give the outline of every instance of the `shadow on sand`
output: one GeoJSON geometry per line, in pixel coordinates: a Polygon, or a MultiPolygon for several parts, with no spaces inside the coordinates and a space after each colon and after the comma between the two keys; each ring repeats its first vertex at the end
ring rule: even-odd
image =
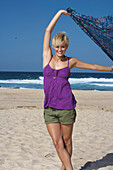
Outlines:
{"type": "Polygon", "coordinates": [[[89,162],[91,161],[87,162],[83,167],[82,166],[80,170],[98,170],[98,168],[101,168],[109,166],[113,166],[113,153],[108,153],[106,156],[99,160],[93,161],[95,162],[89,162]]]}

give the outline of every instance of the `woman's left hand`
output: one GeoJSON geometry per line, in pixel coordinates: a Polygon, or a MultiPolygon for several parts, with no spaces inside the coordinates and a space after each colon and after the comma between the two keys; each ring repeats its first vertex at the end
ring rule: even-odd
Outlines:
{"type": "Polygon", "coordinates": [[[111,66],[111,68],[110,72],[113,72],[113,66],[111,66]]]}

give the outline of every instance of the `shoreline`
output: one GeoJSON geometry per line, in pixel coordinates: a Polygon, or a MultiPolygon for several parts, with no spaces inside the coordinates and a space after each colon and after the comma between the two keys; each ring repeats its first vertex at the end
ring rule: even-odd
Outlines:
{"type": "MultiPolygon", "coordinates": [[[[17,89],[4,88],[0,89],[0,108],[7,108],[22,107],[30,107],[39,108],[43,109],[44,95],[44,90],[42,89],[17,89]]],[[[73,93],[77,102],[77,109],[82,109],[86,108],[86,107],[90,109],[90,107],[93,108],[104,109],[113,111],[113,91],[101,91],[83,90],[72,90],[73,93]]]]}
{"type": "MultiPolygon", "coordinates": [[[[45,90],[42,88],[38,89],[40,88],[35,89],[37,88],[0,88],[0,90],[5,90],[3,89],[8,90],[45,90]]],[[[113,92],[111,89],[111,91],[105,90],[76,90],[70,89],[73,91],[93,91],[97,92],[95,91],[99,92],[97,91],[102,92],[113,92]]]]}

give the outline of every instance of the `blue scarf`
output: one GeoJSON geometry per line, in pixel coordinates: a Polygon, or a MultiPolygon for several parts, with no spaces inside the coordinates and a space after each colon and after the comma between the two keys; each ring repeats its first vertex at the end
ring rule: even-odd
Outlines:
{"type": "Polygon", "coordinates": [[[86,16],[78,13],[74,10],[72,8],[68,8],[67,11],[67,12],[71,13],[71,17],[80,27],[98,46],[109,56],[112,61],[113,61],[113,15],[108,16],[100,18],[95,18],[91,16],[86,16]]]}

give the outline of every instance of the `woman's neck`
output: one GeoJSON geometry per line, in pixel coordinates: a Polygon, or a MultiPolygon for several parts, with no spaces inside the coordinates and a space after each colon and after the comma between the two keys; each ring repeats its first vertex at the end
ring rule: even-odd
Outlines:
{"type": "Polygon", "coordinates": [[[54,57],[54,60],[58,61],[56,62],[63,61],[67,58],[66,57],[65,55],[61,56],[57,56],[56,54],[52,57],[54,57]]]}

